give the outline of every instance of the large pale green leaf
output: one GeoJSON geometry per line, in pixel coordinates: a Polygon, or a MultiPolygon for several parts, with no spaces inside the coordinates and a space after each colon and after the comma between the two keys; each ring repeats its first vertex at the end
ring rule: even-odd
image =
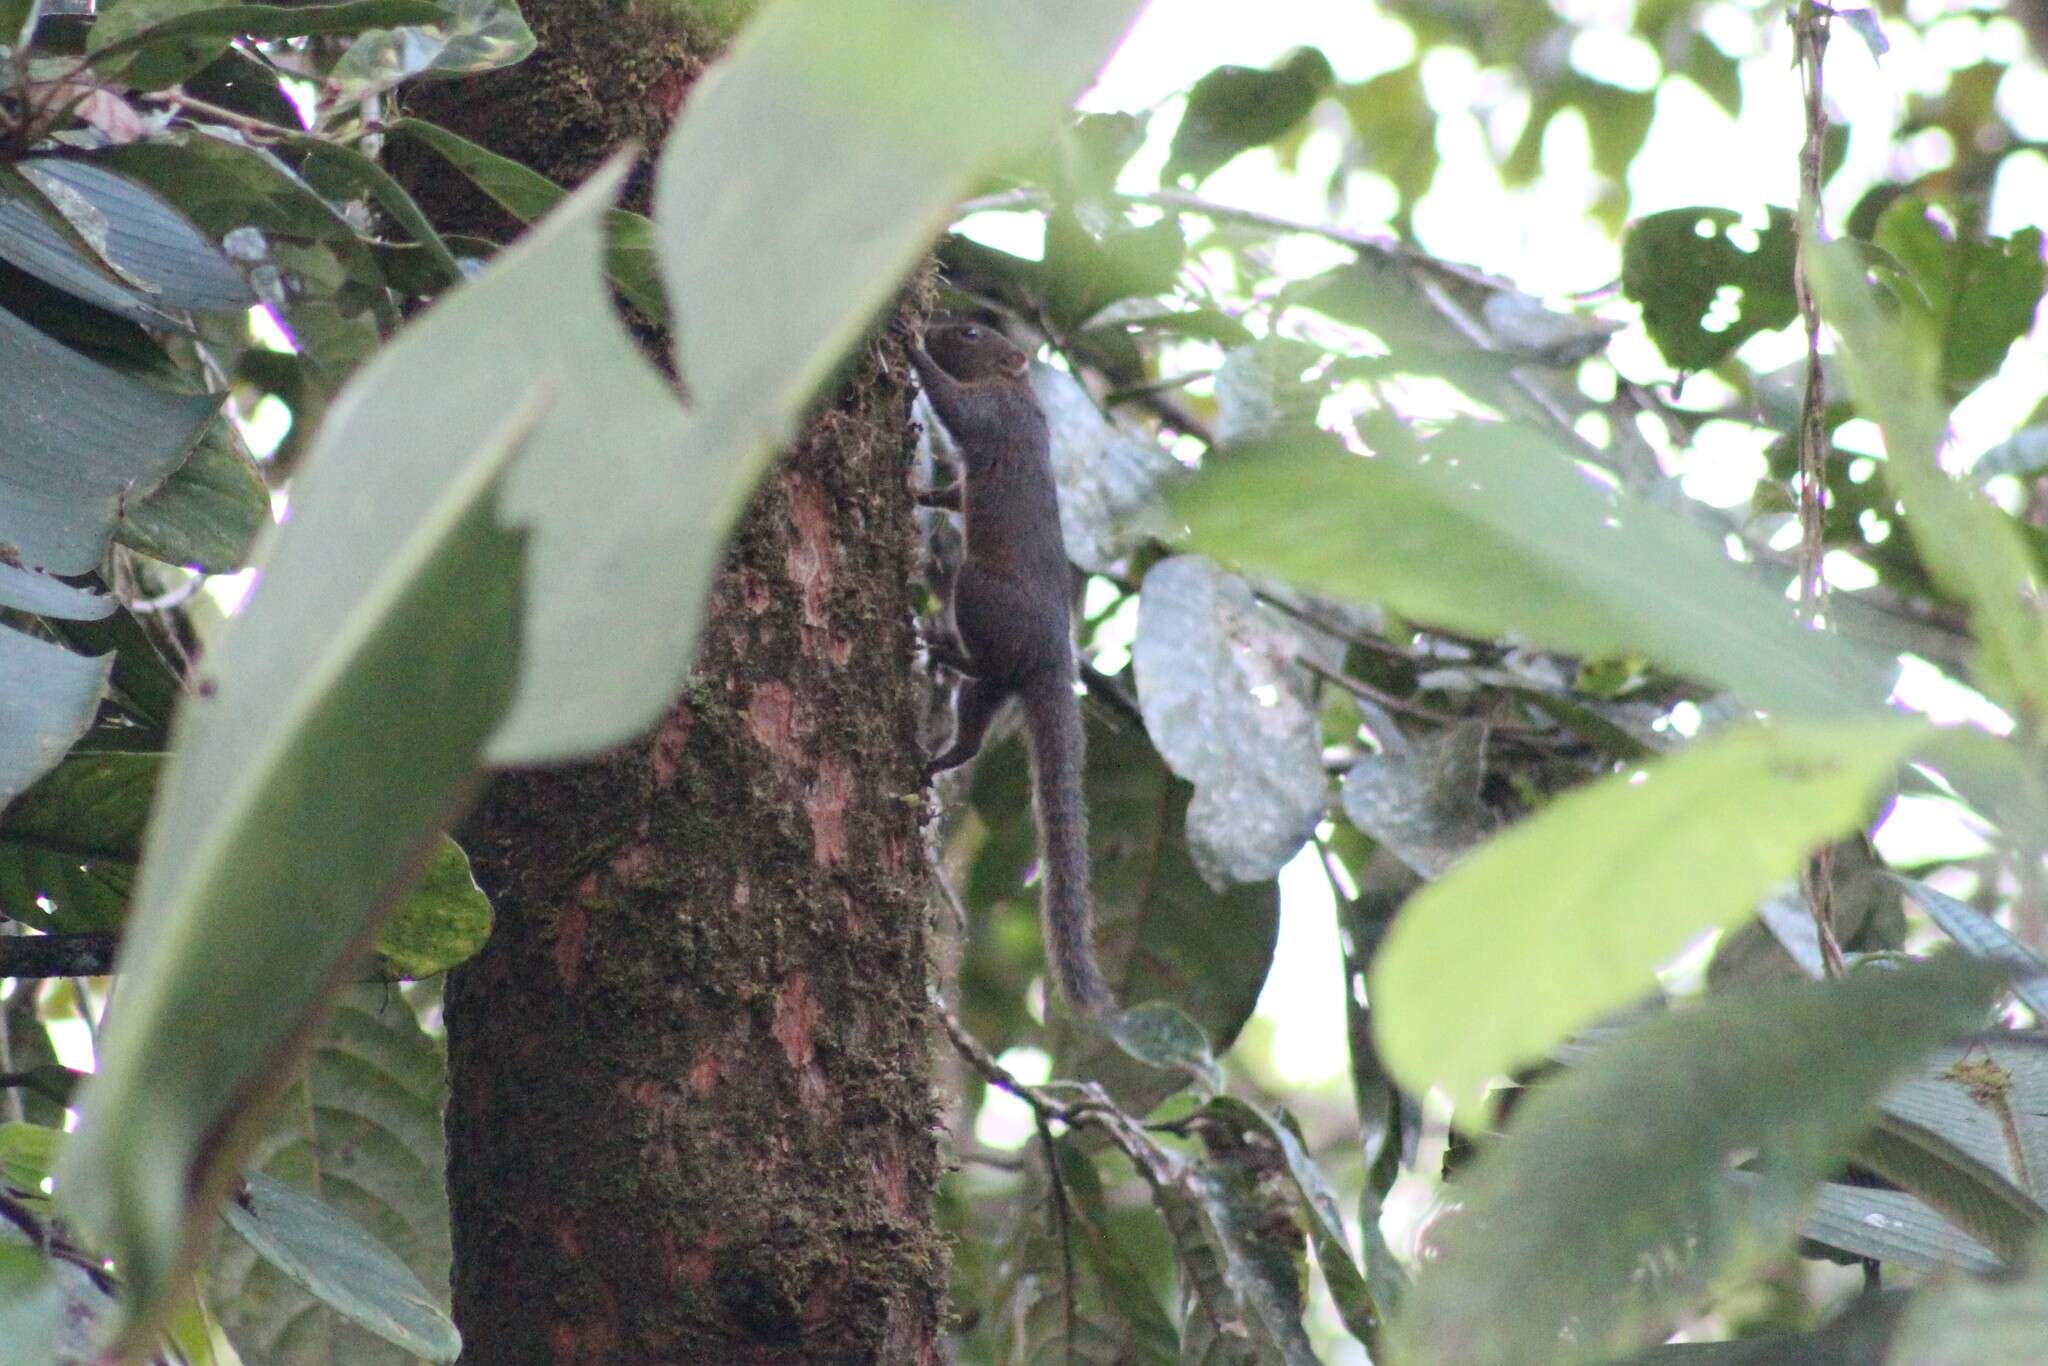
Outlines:
{"type": "Polygon", "coordinates": [[[1924,732],[1908,722],[1871,722],[1748,728],[1719,734],[1673,756],[1564,795],[1478,849],[1442,879],[1416,892],[1393,923],[1369,975],[1378,1048],[1391,1072],[1415,1091],[1440,1083],[1461,1106],[1478,1099],[1490,1079],[1541,1058],[1568,1034],[1655,988],[1654,971],[1702,932],[1741,923],[1772,884],[1795,874],[1804,853],[1860,824],[1899,760],[1924,732]]]}
{"type": "MultiPolygon", "coordinates": [[[[420,1028],[411,1008],[394,989],[367,985],[345,992],[250,1158],[249,1167],[296,1188],[312,1191],[403,1261],[440,1311],[447,1307],[450,1254],[441,1114],[446,1092],[442,1050],[420,1028]]],[[[207,1268],[225,1328],[248,1362],[269,1366],[405,1366],[414,1356],[351,1325],[237,1237],[221,1238],[207,1268]]]]}
{"type": "Polygon", "coordinates": [[[1604,491],[1542,435],[1504,424],[1464,424],[1415,453],[1390,451],[1369,459],[1349,455],[1331,438],[1314,436],[1214,461],[1172,501],[1193,527],[1195,544],[1219,558],[1328,592],[1379,600],[1419,620],[1487,636],[1511,633],[1584,654],[1643,653],[1674,671],[1731,688],[1752,705],[1787,714],[1834,716],[1870,711],[1889,693],[1892,665],[1837,637],[1800,629],[1787,603],[1728,562],[1708,539],[1672,513],[1604,491]]]}
{"type": "Polygon", "coordinates": [[[1919,555],[1936,583],[1969,606],[1971,630],[1979,645],[1978,680],[1997,701],[2048,715],[2048,622],[2041,573],[2017,524],[2002,511],[1941,469],[1937,458],[1945,440],[1948,411],[1938,381],[1941,362],[1934,337],[1905,320],[1885,318],[1852,243],[1826,244],[1812,254],[1814,289],[1841,341],[1840,358],[1859,408],[1879,423],[1886,440],[1885,476],[1903,504],[1919,555]]]}
{"type": "Polygon", "coordinates": [[[92,659],[0,626],[0,810],[56,764],[91,724],[113,664],[112,657],[92,659]]]}
{"type": "Polygon", "coordinates": [[[1898,970],[1867,969],[1840,981],[1797,984],[1709,1001],[1702,1007],[1650,1020],[1602,1047],[1581,1066],[1539,1087],[1518,1106],[1507,1135],[1456,1184],[1463,1205],[1432,1232],[1440,1253],[1418,1277],[1394,1324],[1394,1361],[1509,1366],[1606,1359],[1696,1300],[1717,1277],[1737,1275],[1790,1246],[1806,1199],[1868,1122],[1884,1085],[1934,1047],[1981,1025],[1993,988],[1983,965],[1955,956],[1898,970]]]}
{"type": "MultiPolygon", "coordinates": [[[[68,1218],[120,1263],[131,1296],[131,1341],[167,1311],[194,1247],[252,1135],[252,1102],[278,1085],[313,1010],[355,961],[381,912],[405,887],[473,782],[485,738],[504,713],[518,669],[522,537],[498,525],[503,467],[524,443],[550,396],[540,391],[521,405],[472,415],[483,437],[457,446],[415,439],[397,451],[457,472],[431,499],[401,507],[358,496],[360,453],[346,424],[331,431],[301,481],[302,510],[267,559],[263,585],[209,653],[207,690],[182,709],[125,941],[123,1006],[102,1038],[101,1069],[80,1095],[81,1125],[67,1149],[59,1182],[68,1218]]],[[[482,333],[435,358],[444,371],[487,363],[502,337],[482,333]]],[[[535,252],[567,239],[570,260],[591,259],[595,244],[563,231],[540,236],[535,252]]]]}

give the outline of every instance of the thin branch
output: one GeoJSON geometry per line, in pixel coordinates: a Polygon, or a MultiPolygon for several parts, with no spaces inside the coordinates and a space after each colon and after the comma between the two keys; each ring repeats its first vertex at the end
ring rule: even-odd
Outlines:
{"type": "MultiPolygon", "coordinates": [[[[1832,10],[1814,0],[1800,0],[1793,18],[1796,52],[1803,89],[1805,136],[1800,155],[1800,223],[1794,285],[1807,343],[1805,383],[1798,429],[1800,546],[1797,561],[1800,617],[1811,627],[1826,622],[1825,540],[1827,439],[1825,382],[1820,351],[1821,322],[1811,283],[1811,252],[1819,245],[1822,228],[1820,196],[1827,124],[1824,100],[1823,67],[1832,10]]],[[[1840,977],[1847,971],[1833,924],[1833,847],[1824,845],[1809,858],[1802,872],[1802,888],[1815,924],[1823,964],[1830,977],[1840,977]]]]}
{"type": "Polygon", "coordinates": [[[111,931],[91,931],[72,934],[38,935],[12,935],[0,938],[0,977],[31,978],[106,976],[113,971],[117,936],[111,931]]]}

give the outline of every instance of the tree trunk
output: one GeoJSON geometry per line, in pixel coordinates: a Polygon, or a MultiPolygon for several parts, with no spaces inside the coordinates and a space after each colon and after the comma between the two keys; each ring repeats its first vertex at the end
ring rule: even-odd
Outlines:
{"type": "MultiPolygon", "coordinates": [[[[743,518],[714,593],[696,670],[683,699],[650,740],[586,766],[500,777],[461,834],[499,917],[488,947],[448,983],[450,1193],[454,1235],[454,1308],[470,1361],[495,1366],[709,1362],[937,1362],[946,1259],[930,1215],[938,1159],[929,1069],[917,693],[910,671],[914,532],[906,480],[910,420],[900,352],[885,370],[872,348],[837,399],[813,420],[743,518]]],[[[540,51],[509,74],[421,87],[411,108],[567,184],[629,139],[652,147],[679,107],[712,41],[676,11],[527,0],[540,51]]],[[[502,234],[507,225],[442,167],[398,163],[433,218],[453,230],[502,234]]]]}

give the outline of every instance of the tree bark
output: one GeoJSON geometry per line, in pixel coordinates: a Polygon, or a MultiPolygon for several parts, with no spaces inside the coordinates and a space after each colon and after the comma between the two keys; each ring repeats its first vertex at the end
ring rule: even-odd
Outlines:
{"type": "MultiPolygon", "coordinates": [[[[930,1213],[938,1160],[929,1064],[920,753],[909,589],[918,553],[905,474],[911,436],[903,359],[890,343],[888,365],[874,345],[765,484],[739,527],[714,592],[696,669],[684,697],[650,740],[585,766],[500,777],[460,835],[499,916],[487,948],[450,978],[446,999],[454,1309],[470,1361],[495,1366],[709,1362],[937,1362],[946,1259],[930,1213]]],[[[510,73],[420,88],[411,109],[568,184],[629,139],[653,147],[707,57],[707,36],[684,13],[565,0],[526,0],[541,49],[510,73]]],[[[502,236],[507,224],[441,167],[396,165],[443,227],[502,236]]]]}

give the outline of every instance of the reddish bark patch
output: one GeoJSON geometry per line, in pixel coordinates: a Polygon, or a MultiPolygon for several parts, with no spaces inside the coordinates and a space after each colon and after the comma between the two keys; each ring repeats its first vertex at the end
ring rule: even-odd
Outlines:
{"type": "Polygon", "coordinates": [[[649,761],[652,778],[657,789],[664,790],[672,786],[687,748],[688,740],[693,727],[694,714],[688,706],[678,706],[672,709],[655,734],[649,761]]]}
{"type": "Polygon", "coordinates": [[[833,579],[832,509],[821,486],[791,475],[783,480],[795,534],[786,555],[786,572],[802,592],[802,620],[806,629],[820,627],[826,622],[825,600],[833,579]]]}
{"type": "Polygon", "coordinates": [[[798,732],[795,698],[790,686],[778,681],[768,681],[754,689],[746,710],[747,727],[755,741],[785,761],[794,761],[800,756],[794,742],[798,732]]]}
{"type": "Polygon", "coordinates": [[[840,1312],[849,1280],[847,1269],[843,1264],[818,1277],[805,1298],[799,1312],[800,1321],[807,1332],[815,1332],[831,1323],[840,1312]]]}
{"type": "Polygon", "coordinates": [[[854,790],[851,770],[839,759],[828,759],[820,764],[816,778],[805,795],[804,803],[813,833],[813,858],[816,865],[824,869],[835,866],[846,858],[848,848],[846,824],[846,812],[854,790]]]}
{"type": "Polygon", "coordinates": [[[777,994],[772,1032],[791,1067],[801,1070],[809,1066],[813,1057],[816,1027],[822,1015],[821,1007],[812,992],[808,975],[798,972],[786,980],[777,994]]]}
{"type": "Polygon", "coordinates": [[[564,905],[557,920],[553,958],[558,974],[565,989],[573,992],[579,983],[584,966],[585,950],[590,912],[585,898],[595,896],[595,878],[587,877],[577,890],[577,897],[564,905]]]}
{"type": "Polygon", "coordinates": [[[598,1281],[584,1292],[588,1311],[573,1320],[555,1322],[547,1329],[554,1366],[607,1366],[615,1360],[620,1328],[616,1297],[608,1285],[598,1281]]]}
{"type": "Polygon", "coordinates": [[[912,1205],[907,1162],[899,1143],[889,1142],[880,1147],[875,1154],[873,1162],[876,1187],[885,1205],[891,1213],[899,1218],[911,1217],[912,1205]]]}
{"type": "Polygon", "coordinates": [[[687,1084],[692,1092],[700,1096],[706,1095],[717,1088],[722,1078],[723,1063],[716,1050],[706,1049],[692,1064],[687,1074],[687,1084]]]}

